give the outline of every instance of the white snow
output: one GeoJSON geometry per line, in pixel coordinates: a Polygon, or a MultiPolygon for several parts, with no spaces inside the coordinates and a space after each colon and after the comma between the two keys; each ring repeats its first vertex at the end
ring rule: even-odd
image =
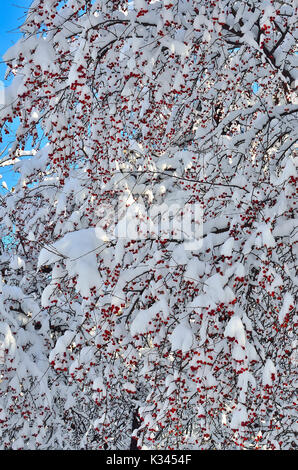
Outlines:
{"type": "Polygon", "coordinates": [[[286,292],[283,300],[283,304],[278,314],[278,319],[280,324],[282,324],[284,321],[286,314],[289,313],[291,304],[294,308],[295,302],[294,298],[292,294],[288,292],[286,292]]]}
{"type": "Polygon", "coordinates": [[[221,249],[221,255],[228,257],[230,257],[232,253],[234,242],[234,238],[231,237],[226,240],[226,241],[223,245],[221,249]]]}
{"type": "Polygon", "coordinates": [[[178,350],[182,350],[183,354],[184,353],[188,352],[191,348],[193,344],[193,334],[191,329],[189,325],[186,321],[183,322],[178,324],[173,331],[169,338],[169,339],[171,343],[171,347],[172,351],[178,350]]]}
{"type": "Polygon", "coordinates": [[[262,383],[263,385],[267,385],[272,386],[273,382],[273,377],[274,375],[276,380],[277,376],[277,373],[276,368],[272,360],[271,359],[267,359],[263,370],[262,383]]]}
{"type": "Polygon", "coordinates": [[[38,267],[51,264],[62,259],[65,261],[65,266],[70,276],[77,276],[77,292],[80,292],[82,296],[88,297],[90,294],[90,288],[101,285],[102,281],[98,269],[98,263],[96,255],[100,250],[104,249],[105,245],[108,240],[106,234],[100,227],[96,227],[69,233],[50,246],[41,250],[38,262],[38,267]]]}
{"type": "Polygon", "coordinates": [[[246,342],[246,336],[243,324],[240,317],[235,315],[229,320],[224,332],[224,336],[227,337],[235,338],[240,346],[245,346],[246,342]]]}

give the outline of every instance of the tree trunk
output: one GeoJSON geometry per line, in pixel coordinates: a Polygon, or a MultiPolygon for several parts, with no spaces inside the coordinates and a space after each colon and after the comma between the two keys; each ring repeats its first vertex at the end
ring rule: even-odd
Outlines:
{"type": "MultiPolygon", "coordinates": [[[[140,422],[140,420],[138,416],[138,409],[137,409],[133,411],[132,428],[132,432],[139,428],[140,422]]],[[[131,439],[130,446],[130,450],[138,450],[137,443],[137,437],[132,437],[131,439]]]]}

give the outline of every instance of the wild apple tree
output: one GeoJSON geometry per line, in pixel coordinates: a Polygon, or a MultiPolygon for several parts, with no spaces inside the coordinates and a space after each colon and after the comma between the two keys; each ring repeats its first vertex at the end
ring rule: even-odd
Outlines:
{"type": "Polygon", "coordinates": [[[2,198],[0,216],[4,243],[1,258],[2,279],[0,299],[1,371],[0,388],[1,448],[84,449],[294,449],[297,444],[295,381],[297,371],[295,297],[297,290],[297,248],[295,143],[297,138],[295,2],[274,0],[164,0],[111,1],[107,0],[34,0],[21,28],[23,36],[4,56],[12,82],[5,90],[5,102],[0,111],[2,134],[12,142],[0,165],[11,163],[19,176],[18,184],[2,198]],[[11,122],[19,123],[16,134],[9,131],[11,122]]]}

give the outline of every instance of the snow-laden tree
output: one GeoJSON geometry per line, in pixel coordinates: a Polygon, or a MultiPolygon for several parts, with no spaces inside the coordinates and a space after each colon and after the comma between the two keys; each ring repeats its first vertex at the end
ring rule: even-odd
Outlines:
{"type": "Polygon", "coordinates": [[[18,119],[18,129],[2,165],[11,160],[20,177],[16,187],[1,199],[1,221],[4,240],[12,236],[13,245],[4,242],[1,301],[1,448],[97,448],[224,449],[294,449],[297,443],[295,382],[297,369],[294,308],[297,291],[297,248],[295,143],[297,139],[295,27],[295,1],[167,0],[163,1],[55,0],[34,0],[21,29],[24,35],[4,56],[13,83],[5,89],[5,103],[0,112],[3,134],[10,134],[10,123],[18,119]],[[184,234],[189,229],[194,241],[184,234]]]}

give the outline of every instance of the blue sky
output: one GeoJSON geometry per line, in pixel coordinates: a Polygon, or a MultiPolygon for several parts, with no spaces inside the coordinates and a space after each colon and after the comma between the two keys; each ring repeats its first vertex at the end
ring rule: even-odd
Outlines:
{"type": "MultiPolygon", "coordinates": [[[[2,61],[2,57],[9,47],[11,47],[21,37],[21,33],[18,32],[18,28],[22,23],[22,21],[25,17],[26,10],[32,2],[32,0],[8,0],[4,1],[2,0],[0,8],[0,79],[3,83],[6,69],[6,65],[2,61]]],[[[9,188],[16,182],[16,177],[9,167],[5,167],[0,169],[0,173],[2,176],[2,181],[5,180],[9,188]]],[[[0,146],[0,150],[4,149],[6,143],[3,135],[3,142],[0,146]]],[[[0,185],[0,193],[4,193],[5,191],[0,185]]]]}
{"type": "MultiPolygon", "coordinates": [[[[24,19],[25,12],[28,7],[32,2],[32,0],[9,0],[1,3],[0,16],[0,53],[1,59],[6,50],[16,42],[20,36],[20,34],[17,30],[18,26],[22,25],[22,18],[24,19]]],[[[0,63],[0,72],[2,81],[6,68],[5,64],[0,63]]]]}

